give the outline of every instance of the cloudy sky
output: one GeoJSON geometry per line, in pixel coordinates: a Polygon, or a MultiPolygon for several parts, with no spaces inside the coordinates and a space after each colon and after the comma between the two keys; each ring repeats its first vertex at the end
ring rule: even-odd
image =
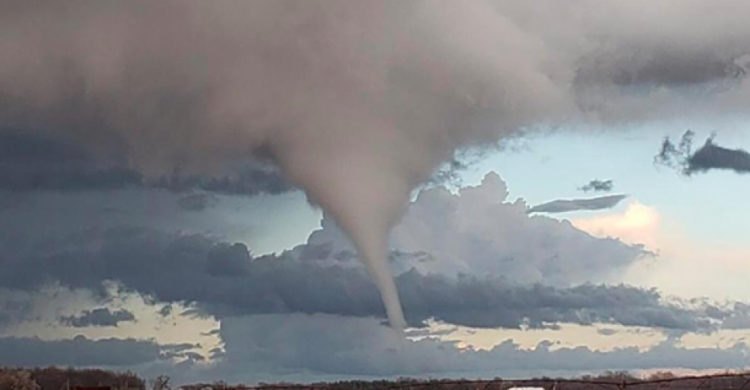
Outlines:
{"type": "Polygon", "coordinates": [[[750,243],[746,234],[750,211],[750,121],[745,104],[750,96],[750,27],[746,22],[750,6],[736,2],[516,2],[495,0],[374,2],[266,0],[246,2],[217,1],[47,2],[0,1],[0,275],[0,365],[26,366],[55,365],[133,370],[146,376],[169,374],[179,383],[223,379],[233,382],[310,381],[344,378],[569,376],[606,370],[707,372],[750,365],[750,243]]]}

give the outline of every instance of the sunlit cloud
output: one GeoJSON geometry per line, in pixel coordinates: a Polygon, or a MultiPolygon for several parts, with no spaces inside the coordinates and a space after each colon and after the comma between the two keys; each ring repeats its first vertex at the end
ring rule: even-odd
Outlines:
{"type": "Polygon", "coordinates": [[[572,219],[571,223],[578,228],[598,237],[609,237],[618,238],[625,242],[633,244],[643,244],[653,251],[659,247],[659,241],[661,218],[658,211],[653,207],[647,206],[636,201],[632,201],[623,212],[614,212],[603,215],[572,219]]]}

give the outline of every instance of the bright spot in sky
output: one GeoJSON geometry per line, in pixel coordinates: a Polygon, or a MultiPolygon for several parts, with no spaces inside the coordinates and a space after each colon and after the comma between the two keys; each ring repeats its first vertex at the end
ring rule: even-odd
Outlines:
{"type": "Polygon", "coordinates": [[[624,212],[610,214],[585,218],[571,219],[571,223],[578,228],[594,236],[619,238],[623,241],[633,244],[643,244],[650,249],[656,249],[658,246],[658,232],[660,224],[660,218],[659,214],[655,208],[647,206],[636,201],[629,204],[624,212]]]}

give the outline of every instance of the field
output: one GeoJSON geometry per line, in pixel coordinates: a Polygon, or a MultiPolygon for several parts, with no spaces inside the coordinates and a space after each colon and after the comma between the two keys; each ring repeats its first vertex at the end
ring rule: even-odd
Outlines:
{"type": "Polygon", "coordinates": [[[420,380],[404,378],[396,380],[346,381],[306,384],[275,383],[273,384],[263,383],[251,386],[221,382],[183,385],[173,387],[168,377],[163,376],[147,381],[130,372],[115,372],[91,369],[87,370],[65,369],[51,367],[30,369],[0,368],[0,390],[203,390],[418,390],[620,390],[740,390],[748,388],[750,384],[750,373],[734,372],[702,376],[686,376],[680,377],[668,372],[660,372],[644,377],[638,377],[625,372],[609,372],[601,375],[576,378],[539,378],[522,380],[497,378],[486,380],[420,380]]]}

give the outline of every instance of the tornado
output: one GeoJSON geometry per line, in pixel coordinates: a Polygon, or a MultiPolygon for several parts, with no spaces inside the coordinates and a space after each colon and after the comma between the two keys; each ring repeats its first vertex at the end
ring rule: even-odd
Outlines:
{"type": "Polygon", "coordinates": [[[750,28],[743,18],[750,10],[745,3],[727,11],[706,13],[702,2],[688,0],[667,27],[649,3],[582,1],[580,8],[549,0],[544,6],[498,0],[436,1],[406,0],[357,1],[343,0],[182,0],[101,2],[87,1],[0,1],[0,130],[39,133],[81,146],[104,168],[126,168],[156,179],[175,172],[221,177],[237,165],[258,159],[272,162],[316,205],[332,216],[347,234],[379,290],[391,326],[400,330],[406,323],[388,261],[388,235],[408,205],[411,193],[456,152],[501,146],[505,140],[541,130],[599,128],[601,124],[631,124],[657,117],[662,119],[729,112],[744,113],[750,84],[737,76],[746,74],[750,44],[734,37],[750,35],[750,28]],[[696,82],[739,80],[735,89],[716,89],[704,108],[688,104],[680,96],[696,82]],[[634,24],[639,26],[637,35],[621,34],[634,24]],[[694,30],[695,19],[705,28],[694,30]]]}

